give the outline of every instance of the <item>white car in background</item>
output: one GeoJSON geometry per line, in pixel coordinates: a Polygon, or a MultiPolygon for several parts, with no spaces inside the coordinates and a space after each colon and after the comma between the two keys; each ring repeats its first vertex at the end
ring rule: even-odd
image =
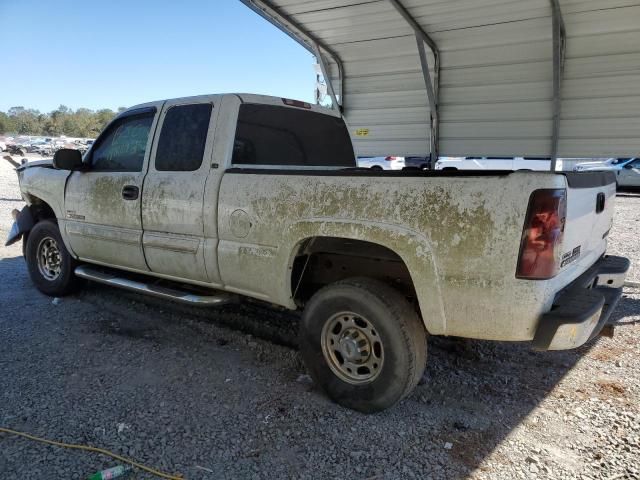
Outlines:
{"type": "Polygon", "coordinates": [[[618,187],[632,187],[636,188],[640,187],[640,158],[633,158],[616,164],[613,169],[616,175],[616,183],[618,187]]]}
{"type": "Polygon", "coordinates": [[[592,161],[582,162],[575,165],[572,171],[580,171],[599,170],[608,169],[615,165],[619,160],[615,158],[608,158],[592,161]]]}
{"type": "Polygon", "coordinates": [[[405,166],[404,157],[387,156],[385,157],[358,157],[357,163],[359,168],[369,168],[375,170],[401,170],[405,166]]]}
{"type": "Polygon", "coordinates": [[[587,162],[576,165],[574,171],[586,172],[595,171],[612,171],[616,177],[616,183],[618,187],[640,187],[640,158],[615,158],[600,162],[587,162]]]}
{"type": "MultiPolygon", "coordinates": [[[[441,157],[436,163],[435,170],[504,170],[511,171],[524,170],[547,171],[550,169],[550,159],[541,157],[441,157]]],[[[558,159],[558,169],[562,169],[562,161],[558,159]]]]}

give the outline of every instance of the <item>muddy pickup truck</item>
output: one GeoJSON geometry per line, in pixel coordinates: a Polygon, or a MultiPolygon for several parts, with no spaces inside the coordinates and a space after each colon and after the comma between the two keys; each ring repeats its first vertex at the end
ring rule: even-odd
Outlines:
{"type": "Polygon", "coordinates": [[[357,168],[352,141],[340,113],[295,100],[240,94],[163,100],[134,107],[116,116],[83,157],[75,150],[59,150],[51,162],[17,168],[25,208],[18,213],[9,243],[22,238],[28,271],[36,287],[46,295],[59,296],[74,292],[85,279],[193,304],[216,306],[244,296],[302,312],[300,351],[313,380],[337,403],[365,412],[384,410],[408,395],[421,378],[426,360],[428,335],[529,342],[538,350],[573,349],[598,336],[619,299],[629,260],[605,254],[614,211],[615,177],[607,172],[570,173],[490,171],[381,171],[357,168]]]}

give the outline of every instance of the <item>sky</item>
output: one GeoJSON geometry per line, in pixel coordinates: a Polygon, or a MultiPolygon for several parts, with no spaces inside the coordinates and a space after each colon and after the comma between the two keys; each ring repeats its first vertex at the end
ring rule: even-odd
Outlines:
{"type": "Polygon", "coordinates": [[[0,0],[0,111],[6,111],[14,105],[50,112],[62,104],[74,109],[82,107],[93,109],[126,107],[148,101],[194,95],[233,92],[258,93],[312,101],[315,82],[314,57],[296,42],[237,0],[184,0],[180,1],[124,0],[55,1],[0,0]]]}

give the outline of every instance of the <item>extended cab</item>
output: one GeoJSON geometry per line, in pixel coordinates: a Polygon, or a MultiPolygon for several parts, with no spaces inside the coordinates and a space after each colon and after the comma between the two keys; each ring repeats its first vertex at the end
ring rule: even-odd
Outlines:
{"type": "Polygon", "coordinates": [[[313,378],[336,402],[368,413],[387,408],[411,392],[425,369],[428,334],[507,341],[529,341],[537,349],[567,349],[577,347],[600,334],[619,298],[629,263],[625,258],[604,255],[614,213],[615,177],[609,172],[569,173],[533,172],[378,171],[358,168],[348,130],[339,113],[294,100],[241,94],[205,96],[148,103],[127,110],[114,119],[83,157],[70,149],[57,152],[52,164],[18,167],[21,191],[27,205],[17,216],[10,243],[22,237],[31,280],[44,294],[60,296],[74,291],[82,278],[190,303],[215,306],[242,295],[302,312],[300,351],[313,378]]]}

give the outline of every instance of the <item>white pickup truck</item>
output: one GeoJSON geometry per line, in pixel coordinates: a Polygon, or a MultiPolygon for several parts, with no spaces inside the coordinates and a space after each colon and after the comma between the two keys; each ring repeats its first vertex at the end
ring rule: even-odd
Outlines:
{"type": "Polygon", "coordinates": [[[76,150],[57,151],[52,163],[18,167],[20,187],[27,206],[18,214],[8,243],[22,239],[29,273],[37,288],[47,295],[69,295],[86,279],[190,303],[215,306],[243,295],[302,312],[300,350],[311,376],[337,403],[365,412],[384,410],[411,393],[425,368],[428,334],[495,340],[531,342],[536,349],[570,349],[581,345],[600,334],[619,298],[629,263],[625,258],[604,255],[614,213],[615,177],[609,172],[374,171],[357,167],[351,139],[340,113],[298,101],[253,95],[229,94],[160,101],[132,107],[113,120],[82,159],[76,150]]]}

